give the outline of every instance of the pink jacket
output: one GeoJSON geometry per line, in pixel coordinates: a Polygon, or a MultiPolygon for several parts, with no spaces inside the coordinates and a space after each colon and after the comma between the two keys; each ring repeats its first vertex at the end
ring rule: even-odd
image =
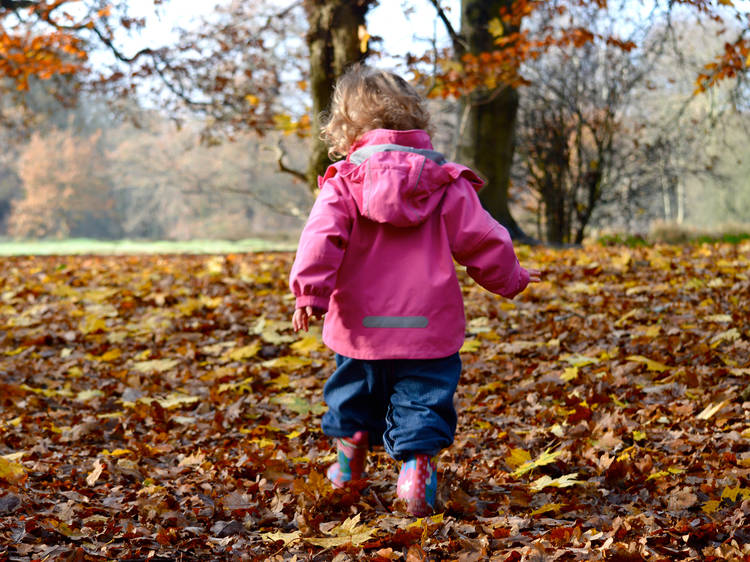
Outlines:
{"type": "Polygon", "coordinates": [[[289,281],[298,308],[310,306],[326,313],[322,340],[337,353],[357,359],[421,359],[447,357],[460,349],[464,338],[465,320],[461,289],[457,279],[453,259],[466,266],[469,275],[487,290],[511,298],[522,291],[529,282],[529,273],[519,265],[508,232],[482,208],[477,193],[483,182],[469,168],[447,161],[433,148],[428,134],[421,130],[400,131],[377,129],[365,133],[352,148],[346,160],[331,165],[319,181],[320,192],[303,231],[289,281]]]}

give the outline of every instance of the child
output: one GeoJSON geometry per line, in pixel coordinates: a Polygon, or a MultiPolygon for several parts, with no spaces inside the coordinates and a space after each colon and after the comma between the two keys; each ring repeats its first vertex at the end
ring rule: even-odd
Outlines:
{"type": "Polygon", "coordinates": [[[320,192],[302,234],[289,282],[296,299],[292,328],[308,330],[309,318],[325,315],[323,341],[335,351],[337,368],[324,386],[324,398],[329,408],[322,420],[323,433],[337,439],[338,459],[327,472],[334,486],[363,477],[367,447],[382,444],[392,458],[403,461],[396,492],[412,515],[425,516],[434,510],[437,485],[435,455],[453,442],[457,419],[452,400],[462,368],[458,352],[464,339],[465,321],[461,290],[456,276],[453,258],[467,267],[468,274],[489,291],[511,298],[541,277],[539,271],[527,271],[518,264],[508,232],[482,209],[476,192],[483,183],[471,169],[448,161],[433,149],[429,135],[430,123],[424,101],[414,88],[397,75],[356,65],[337,81],[330,118],[321,135],[330,145],[329,155],[347,157],[330,166],[319,182],[320,192]]]}

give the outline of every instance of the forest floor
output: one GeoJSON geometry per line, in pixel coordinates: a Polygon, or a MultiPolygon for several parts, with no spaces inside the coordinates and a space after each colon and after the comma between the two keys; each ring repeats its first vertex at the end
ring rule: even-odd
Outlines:
{"type": "Polygon", "coordinates": [[[456,397],[459,425],[455,443],[439,456],[439,508],[434,516],[418,520],[400,513],[394,501],[398,466],[379,450],[370,455],[369,481],[334,491],[323,476],[333,457],[328,439],[321,432],[322,386],[333,367],[332,354],[320,343],[318,327],[309,334],[292,334],[289,322],[293,305],[286,282],[293,255],[286,253],[195,255],[3,257],[0,272],[0,560],[488,560],[750,560],[750,241],[738,243],[631,248],[595,246],[573,249],[518,248],[522,264],[544,270],[544,280],[511,302],[485,292],[461,272],[468,321],[462,380],[456,397]]]}

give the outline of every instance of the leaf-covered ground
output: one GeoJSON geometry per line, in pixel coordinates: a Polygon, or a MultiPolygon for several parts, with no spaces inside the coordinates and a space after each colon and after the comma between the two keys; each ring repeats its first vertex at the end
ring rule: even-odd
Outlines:
{"type": "Polygon", "coordinates": [[[458,393],[459,427],[455,444],[440,456],[440,508],[436,516],[418,521],[393,510],[397,466],[380,450],[371,455],[367,485],[333,491],[322,476],[333,456],[319,426],[322,387],[333,359],[314,334],[293,335],[288,323],[293,303],[285,288],[291,254],[259,254],[216,256],[27,257],[3,258],[0,280],[0,560],[192,560],[348,560],[750,560],[750,242],[739,245],[665,246],[637,249],[594,247],[573,250],[519,249],[523,264],[544,269],[546,279],[512,302],[487,294],[462,275],[469,322],[462,383],[458,393]]]}

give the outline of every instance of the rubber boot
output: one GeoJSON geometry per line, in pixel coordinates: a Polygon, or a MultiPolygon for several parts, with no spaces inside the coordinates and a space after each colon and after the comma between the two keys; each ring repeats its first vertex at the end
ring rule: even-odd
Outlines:
{"type": "Polygon", "coordinates": [[[437,475],[435,461],[426,454],[416,454],[402,465],[399,475],[397,489],[397,495],[405,504],[406,511],[410,514],[418,517],[422,517],[432,514],[435,506],[437,489],[437,475]]]}
{"type": "Polygon", "coordinates": [[[365,431],[358,431],[353,436],[346,438],[336,438],[337,454],[337,461],[328,468],[327,475],[328,479],[331,481],[334,487],[342,487],[344,483],[354,480],[358,480],[365,477],[364,469],[368,447],[368,433],[365,431]]]}

